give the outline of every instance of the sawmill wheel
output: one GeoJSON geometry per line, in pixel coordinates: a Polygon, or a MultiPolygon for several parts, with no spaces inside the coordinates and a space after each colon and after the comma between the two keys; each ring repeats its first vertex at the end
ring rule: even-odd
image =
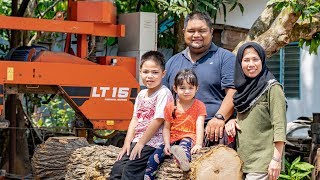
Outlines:
{"type": "Polygon", "coordinates": [[[126,135],[126,131],[117,131],[115,135],[113,137],[109,138],[105,145],[111,145],[122,148],[122,146],[123,146],[126,135]]]}

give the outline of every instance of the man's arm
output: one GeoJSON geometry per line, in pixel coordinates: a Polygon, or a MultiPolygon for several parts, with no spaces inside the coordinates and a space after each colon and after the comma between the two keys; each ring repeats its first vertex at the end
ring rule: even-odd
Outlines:
{"type": "Polygon", "coordinates": [[[236,90],[232,88],[228,88],[226,89],[225,90],[226,95],[225,98],[223,100],[221,105],[217,113],[222,114],[225,119],[224,122],[225,122],[231,117],[234,112],[234,108],[233,99],[234,94],[236,91],[236,90]]]}
{"type": "Polygon", "coordinates": [[[206,136],[209,137],[210,141],[214,141],[212,140],[218,141],[220,136],[221,139],[223,136],[223,132],[224,126],[226,122],[231,116],[233,114],[234,108],[233,100],[233,96],[236,91],[236,90],[231,88],[227,88],[226,90],[225,88],[226,95],[222,102],[222,103],[217,113],[223,115],[223,116],[225,120],[224,121],[216,118],[214,117],[210,120],[208,122],[206,128],[206,136]]]}

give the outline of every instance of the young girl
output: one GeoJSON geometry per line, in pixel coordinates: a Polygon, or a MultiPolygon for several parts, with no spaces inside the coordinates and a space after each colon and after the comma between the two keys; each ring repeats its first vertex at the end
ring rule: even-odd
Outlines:
{"type": "Polygon", "coordinates": [[[167,103],[172,100],[172,96],[170,90],[166,87],[162,85],[161,81],[165,74],[165,61],[163,55],[156,51],[149,51],[142,56],[140,66],[140,75],[143,83],[148,89],[141,90],[138,95],[135,102],[133,116],[129,126],[123,147],[111,171],[110,179],[142,180],[144,177],[145,169],[149,158],[154,152],[158,148],[163,144],[163,136],[162,136],[164,117],[164,109],[167,103]]]}
{"type": "Polygon", "coordinates": [[[196,74],[192,70],[186,69],[178,72],[174,80],[173,91],[174,89],[174,101],[168,104],[165,109],[165,120],[163,134],[164,141],[165,145],[164,150],[165,154],[169,155],[172,153],[178,162],[180,168],[184,171],[188,171],[190,168],[189,162],[191,161],[191,154],[199,152],[202,147],[204,136],[204,122],[206,114],[206,108],[204,104],[199,99],[195,99],[195,95],[198,89],[198,80],[196,74]],[[175,144],[171,147],[170,149],[170,144],[175,144]]]}

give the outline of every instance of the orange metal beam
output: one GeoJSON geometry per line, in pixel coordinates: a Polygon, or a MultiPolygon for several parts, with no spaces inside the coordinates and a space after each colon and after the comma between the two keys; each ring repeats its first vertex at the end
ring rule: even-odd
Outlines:
{"type": "Polygon", "coordinates": [[[98,36],[119,37],[125,37],[125,25],[117,25],[104,23],[92,22],[84,22],[70,21],[52,20],[32,18],[12,17],[0,15],[0,28],[4,29],[27,30],[41,31],[52,32],[61,32],[77,34],[85,34],[89,35],[89,34],[98,36]]]}
{"type": "Polygon", "coordinates": [[[79,34],[77,37],[77,56],[84,59],[85,58],[87,57],[88,51],[87,35],[79,34]]]}

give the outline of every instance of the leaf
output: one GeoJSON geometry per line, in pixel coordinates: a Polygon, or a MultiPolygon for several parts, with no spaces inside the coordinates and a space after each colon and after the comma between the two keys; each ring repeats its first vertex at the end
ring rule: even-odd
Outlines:
{"type": "Polygon", "coordinates": [[[201,3],[202,3],[211,9],[216,10],[217,10],[217,7],[216,7],[210,3],[206,1],[202,1],[201,3]]]}
{"type": "Polygon", "coordinates": [[[296,174],[297,179],[303,179],[303,178],[308,176],[311,172],[312,171],[310,171],[302,173],[300,172],[296,174]]]}
{"type": "Polygon", "coordinates": [[[240,3],[238,3],[239,8],[243,16],[244,9],[243,5],[240,3]]]}
{"type": "Polygon", "coordinates": [[[43,125],[43,120],[41,119],[39,119],[37,123],[37,126],[40,127],[43,125]]]}
{"type": "Polygon", "coordinates": [[[300,163],[300,159],[301,159],[299,155],[292,163],[290,168],[291,170],[295,168],[294,167],[299,161],[300,163]]]}
{"type": "Polygon", "coordinates": [[[311,171],[312,168],[313,170],[314,166],[308,163],[304,162],[300,162],[295,165],[295,166],[298,170],[307,171],[311,171]]]}
{"type": "Polygon", "coordinates": [[[162,4],[163,5],[167,7],[170,5],[167,1],[163,0],[157,0],[157,2],[162,4]]]}
{"type": "Polygon", "coordinates": [[[279,178],[280,176],[280,180],[281,178],[284,179],[291,180],[291,177],[289,176],[290,175],[280,174],[279,178]]]}
{"type": "Polygon", "coordinates": [[[232,10],[234,10],[238,3],[236,1],[229,10],[230,13],[232,10]]]}
{"type": "Polygon", "coordinates": [[[304,39],[300,39],[299,42],[299,47],[303,47],[303,46],[305,42],[305,40],[304,39]]]}
{"type": "Polygon", "coordinates": [[[63,109],[61,109],[57,111],[57,114],[61,114],[62,115],[66,113],[67,112],[63,109]]]}
{"type": "Polygon", "coordinates": [[[270,0],[267,2],[267,6],[271,5],[275,3],[279,3],[281,1],[285,1],[283,0],[270,0]]]}
{"type": "Polygon", "coordinates": [[[222,4],[223,8],[223,12],[224,18],[224,22],[226,22],[226,15],[227,17],[226,13],[227,13],[226,9],[226,5],[224,3],[222,4]]]}
{"type": "Polygon", "coordinates": [[[280,11],[285,7],[289,6],[288,5],[288,3],[286,2],[281,2],[277,3],[277,4],[274,8],[275,10],[280,11]]]}
{"type": "Polygon", "coordinates": [[[285,168],[289,170],[291,165],[288,161],[289,160],[285,159],[285,168]]]}
{"type": "Polygon", "coordinates": [[[188,7],[188,5],[187,1],[184,1],[184,2],[183,6],[186,7],[188,7]]]}

